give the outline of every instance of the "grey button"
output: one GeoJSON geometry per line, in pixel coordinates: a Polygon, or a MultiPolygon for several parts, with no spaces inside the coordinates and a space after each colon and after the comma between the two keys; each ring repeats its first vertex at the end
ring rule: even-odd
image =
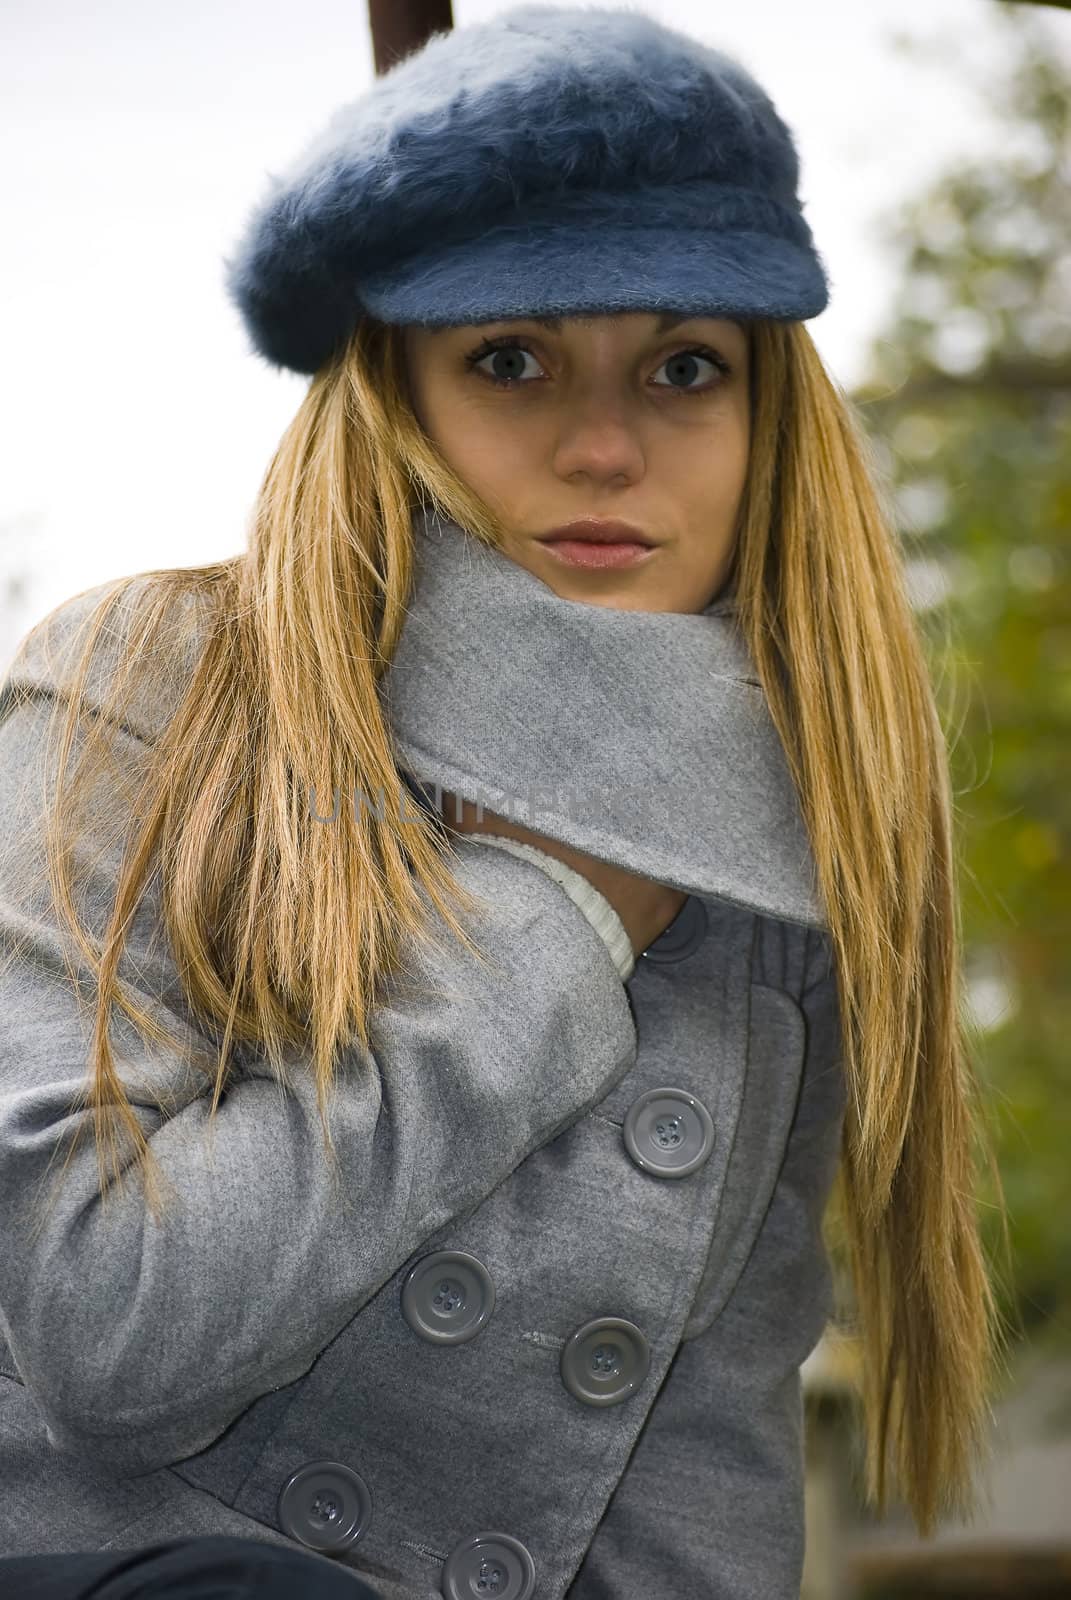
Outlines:
{"type": "Polygon", "coordinates": [[[507,1534],[483,1531],[457,1545],[444,1563],[440,1584],[441,1593],[449,1600],[471,1600],[475,1597],[486,1597],[490,1600],[529,1600],[535,1589],[535,1566],[530,1552],[519,1540],[507,1534]]]}
{"type": "Polygon", "coordinates": [[[475,1337],[491,1316],[495,1303],[495,1291],[492,1278],[483,1263],[470,1253],[453,1250],[442,1250],[430,1254],[418,1262],[407,1275],[402,1289],[401,1306],[405,1319],[419,1336],[431,1342],[458,1345],[475,1337]]]}
{"type": "Polygon", "coordinates": [[[357,1542],[367,1532],[372,1512],[371,1494],[364,1480],[348,1466],[331,1460],[317,1460],[300,1467],[284,1484],[278,1499],[277,1514],[281,1530],[311,1549],[331,1553],[342,1551],[357,1542]]]}
{"type": "Polygon", "coordinates": [[[694,895],[689,895],[675,918],[663,932],[642,954],[642,958],[657,964],[679,962],[691,955],[703,941],[708,931],[708,915],[703,901],[694,895]]]}
{"type": "Polygon", "coordinates": [[[578,1399],[591,1406],[607,1406],[623,1402],[644,1382],[650,1368],[650,1348],[644,1333],[632,1322],[619,1318],[606,1317],[596,1319],[583,1325],[568,1339],[561,1353],[560,1370],[564,1386],[578,1399]]]}
{"type": "Polygon", "coordinates": [[[656,1177],[677,1178],[689,1175],[706,1162],[714,1146],[715,1135],[712,1117],[700,1100],[685,1090],[673,1087],[650,1089],[633,1101],[625,1117],[622,1132],[626,1149],[637,1166],[656,1177]]]}

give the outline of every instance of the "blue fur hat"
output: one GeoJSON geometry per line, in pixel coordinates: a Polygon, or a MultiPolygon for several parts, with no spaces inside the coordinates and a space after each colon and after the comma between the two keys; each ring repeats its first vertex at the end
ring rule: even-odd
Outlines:
{"type": "Polygon", "coordinates": [[[826,278],[798,199],[799,163],[792,135],[760,85],[733,59],[634,10],[524,5],[505,10],[489,22],[435,35],[333,114],[323,132],[253,210],[233,257],[225,258],[226,284],[257,352],[272,364],[311,375],[349,336],[365,312],[384,322],[444,326],[524,316],[563,316],[653,309],[738,318],[805,319],[819,314],[829,301],[826,278]]]}

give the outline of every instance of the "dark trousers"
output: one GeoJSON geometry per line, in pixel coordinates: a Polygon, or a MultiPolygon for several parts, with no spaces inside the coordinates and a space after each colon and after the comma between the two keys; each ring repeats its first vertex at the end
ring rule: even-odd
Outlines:
{"type": "Polygon", "coordinates": [[[0,1600],[382,1600],[378,1593],[349,1569],[331,1565],[327,1559],[252,1538],[216,1535],[168,1540],[133,1550],[0,1558],[0,1600]]]}

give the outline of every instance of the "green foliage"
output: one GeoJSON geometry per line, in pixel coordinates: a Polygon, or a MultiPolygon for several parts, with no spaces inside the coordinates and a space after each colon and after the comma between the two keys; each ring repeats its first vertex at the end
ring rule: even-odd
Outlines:
{"type": "MultiPolygon", "coordinates": [[[[1071,982],[1069,978],[1071,879],[1071,600],[1071,67],[1030,8],[1006,5],[992,10],[1007,34],[1008,52],[1001,76],[985,92],[1007,127],[999,156],[958,166],[891,220],[885,236],[904,264],[891,321],[870,354],[867,380],[853,395],[887,477],[914,604],[926,639],[952,756],[966,971],[966,1008],[1010,1214],[1015,1282],[1003,1286],[1005,1313],[1027,1333],[1071,1346],[1071,982]]],[[[996,1215],[990,1204],[983,1213],[995,1247],[996,1215]]]]}

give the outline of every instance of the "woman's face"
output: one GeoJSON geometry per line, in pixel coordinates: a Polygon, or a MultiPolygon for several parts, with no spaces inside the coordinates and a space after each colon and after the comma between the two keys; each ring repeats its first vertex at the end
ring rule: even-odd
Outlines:
{"type": "Polygon", "coordinates": [[[457,474],[495,511],[508,530],[503,550],[563,598],[628,610],[698,613],[718,594],[728,575],[749,450],[749,349],[746,329],[734,321],[643,313],[557,319],[526,318],[434,329],[409,324],[404,335],[406,373],[416,417],[457,474]],[[637,564],[623,567],[586,568],[566,564],[539,536],[579,518],[620,519],[637,526],[655,545],[637,564]]]}

